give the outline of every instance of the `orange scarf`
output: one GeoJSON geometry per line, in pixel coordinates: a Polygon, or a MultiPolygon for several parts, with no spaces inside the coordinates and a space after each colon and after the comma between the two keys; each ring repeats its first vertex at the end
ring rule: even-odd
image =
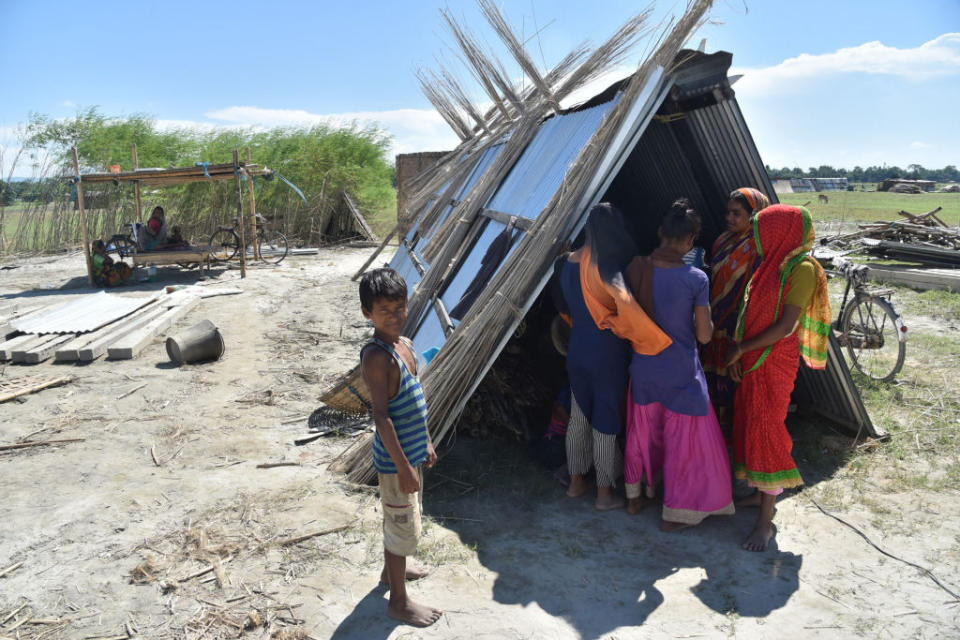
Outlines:
{"type": "Polygon", "coordinates": [[[609,329],[620,338],[630,341],[634,351],[642,355],[656,355],[672,344],[672,340],[644,311],[626,285],[621,276],[616,284],[607,283],[601,277],[596,264],[591,259],[589,249],[585,247],[582,251],[579,270],[581,286],[586,306],[599,329],[609,329]]]}

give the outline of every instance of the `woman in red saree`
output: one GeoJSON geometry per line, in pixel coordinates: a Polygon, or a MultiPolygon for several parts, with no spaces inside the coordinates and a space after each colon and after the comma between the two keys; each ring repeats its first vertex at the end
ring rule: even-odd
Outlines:
{"type": "Polygon", "coordinates": [[[775,204],[759,212],[753,222],[756,246],[762,261],[747,286],[737,325],[736,342],[732,344],[726,362],[731,378],[739,383],[736,393],[733,426],[734,473],[737,478],[745,479],[757,491],[736,506],[760,506],[760,513],[753,529],[742,545],[745,550],[764,551],[773,533],[772,520],[776,496],[785,489],[802,485],[802,478],[791,456],[792,441],[784,423],[801,356],[811,368],[825,368],[830,316],[825,274],[819,264],[807,255],[815,238],[811,217],[806,208],[775,204]]]}
{"type": "Polygon", "coordinates": [[[755,245],[751,221],[754,214],[768,206],[769,200],[764,194],[754,188],[741,188],[732,192],[728,198],[726,219],[727,230],[717,238],[712,249],[710,302],[714,330],[711,342],[701,349],[701,358],[711,400],[726,440],[730,443],[734,395],[737,386],[729,377],[724,360],[731,344],[735,341],[737,315],[747,282],[760,264],[760,258],[755,245]]]}

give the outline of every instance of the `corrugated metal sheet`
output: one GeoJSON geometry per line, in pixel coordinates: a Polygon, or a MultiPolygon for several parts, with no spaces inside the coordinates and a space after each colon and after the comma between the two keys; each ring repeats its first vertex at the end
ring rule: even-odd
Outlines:
{"type": "Polygon", "coordinates": [[[601,123],[606,114],[616,105],[620,98],[619,93],[613,100],[584,110],[553,116],[542,123],[537,133],[486,207],[494,210],[531,219],[535,219],[546,206],[559,187],[572,164],[601,123]]]}
{"type": "MultiPolygon", "coordinates": [[[[640,237],[643,250],[651,250],[657,243],[656,230],[662,213],[676,197],[688,196],[703,218],[704,226],[699,243],[708,248],[723,229],[727,194],[735,188],[746,186],[757,187],[777,203],[777,197],[732,91],[718,100],[689,104],[675,102],[664,108],[661,118],[649,124],[624,167],[604,197],[623,210],[640,237]]],[[[831,341],[827,370],[820,372],[801,367],[797,383],[797,397],[805,408],[824,416],[853,431],[878,436],[836,342],[831,341]]]]}
{"type": "Polygon", "coordinates": [[[79,299],[31,315],[27,317],[15,319],[11,324],[18,330],[25,333],[45,334],[52,333],[81,333],[90,332],[125,316],[154,300],[153,296],[133,298],[114,295],[102,291],[98,293],[86,295],[79,299]]]}

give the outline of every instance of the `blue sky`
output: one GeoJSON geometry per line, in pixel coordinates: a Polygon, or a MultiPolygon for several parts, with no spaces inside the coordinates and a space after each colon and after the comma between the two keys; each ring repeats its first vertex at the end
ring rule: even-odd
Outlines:
{"type": "MultiPolygon", "coordinates": [[[[450,148],[457,140],[421,94],[413,73],[418,66],[435,67],[437,57],[458,73],[438,11],[445,5],[496,50],[496,40],[481,18],[473,0],[408,0],[352,2],[137,2],[104,0],[88,7],[56,0],[0,0],[0,141],[9,160],[17,142],[12,130],[33,111],[56,117],[72,116],[79,107],[98,106],[105,115],[151,114],[163,127],[197,123],[203,126],[264,126],[312,122],[377,122],[393,133],[395,152],[450,148]]],[[[723,24],[708,24],[690,41],[693,47],[705,36],[708,50],[733,51],[735,72],[745,75],[734,87],[764,161],[773,166],[920,164],[931,167],[960,163],[960,136],[955,105],[960,104],[960,1],[920,0],[908,6],[895,1],[729,0],[716,2],[712,17],[723,24]]],[[[503,12],[526,37],[540,31],[527,45],[540,67],[549,67],[580,41],[601,42],[643,4],[618,0],[504,0],[503,12]]],[[[657,2],[651,24],[684,7],[682,2],[657,2]]],[[[642,58],[643,45],[613,75],[625,75],[642,58]]],[[[523,79],[516,64],[507,64],[508,71],[523,79]]],[[[477,88],[470,96],[482,103],[486,98],[477,88]]]]}

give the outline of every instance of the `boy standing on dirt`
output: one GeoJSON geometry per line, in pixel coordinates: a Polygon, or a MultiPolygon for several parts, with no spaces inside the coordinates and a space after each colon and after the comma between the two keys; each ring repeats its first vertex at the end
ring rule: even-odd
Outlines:
{"type": "Polygon", "coordinates": [[[365,273],[360,283],[359,291],[363,315],[372,321],[375,329],[373,337],[361,350],[361,367],[363,378],[369,390],[376,431],[373,442],[373,461],[378,474],[384,521],[383,525],[385,566],[380,580],[390,585],[388,616],[412,625],[429,626],[439,619],[441,610],[414,602],[407,596],[405,580],[422,578],[427,573],[415,567],[407,567],[406,557],[415,554],[421,530],[422,485],[422,466],[432,467],[437,459],[427,427],[427,407],[417,373],[416,357],[411,340],[400,335],[407,314],[407,287],[402,277],[394,269],[382,268],[365,273]]]}

